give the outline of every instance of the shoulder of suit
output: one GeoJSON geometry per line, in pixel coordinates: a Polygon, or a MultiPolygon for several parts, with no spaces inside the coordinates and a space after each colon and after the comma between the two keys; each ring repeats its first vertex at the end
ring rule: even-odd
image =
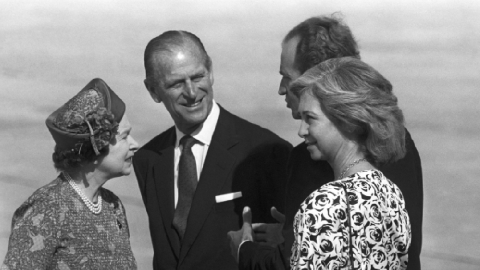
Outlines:
{"type": "Polygon", "coordinates": [[[167,146],[168,142],[175,139],[175,128],[173,125],[172,127],[168,129],[160,134],[156,136],[139,149],[140,153],[142,151],[146,151],[160,149],[163,145],[167,146]]]}
{"type": "Polygon", "coordinates": [[[270,130],[266,128],[262,127],[258,125],[231,113],[222,107],[220,106],[221,110],[218,124],[224,123],[235,124],[237,133],[243,137],[254,137],[258,139],[263,139],[271,141],[275,141],[282,142],[291,146],[291,144],[270,130]]]}
{"type": "Polygon", "coordinates": [[[411,135],[407,129],[405,127],[405,141],[407,149],[407,151],[411,151],[418,152],[418,150],[416,148],[415,144],[411,135]]]}
{"type": "Polygon", "coordinates": [[[292,152],[306,152],[304,151],[308,152],[306,143],[305,142],[301,142],[301,143],[295,146],[292,150],[292,152]]]}

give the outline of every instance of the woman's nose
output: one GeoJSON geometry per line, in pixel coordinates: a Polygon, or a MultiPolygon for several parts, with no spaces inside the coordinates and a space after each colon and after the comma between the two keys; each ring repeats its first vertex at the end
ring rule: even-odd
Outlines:
{"type": "Polygon", "coordinates": [[[300,127],[299,126],[298,136],[302,138],[303,138],[308,135],[307,126],[307,125],[304,120],[301,120],[300,127]]]}
{"type": "Polygon", "coordinates": [[[139,149],[139,145],[137,141],[130,135],[130,150],[134,151],[135,152],[139,149]]]}

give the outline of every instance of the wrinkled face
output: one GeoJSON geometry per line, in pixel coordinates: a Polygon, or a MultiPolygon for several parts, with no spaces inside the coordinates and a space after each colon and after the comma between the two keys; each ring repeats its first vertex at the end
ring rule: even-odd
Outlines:
{"type": "Polygon", "coordinates": [[[163,102],[178,128],[185,134],[190,134],[200,125],[205,121],[211,110],[213,102],[213,73],[205,65],[205,60],[203,55],[197,47],[187,45],[182,48],[177,48],[170,52],[158,52],[152,56],[155,64],[155,83],[145,80],[145,84],[155,102],[163,102]]]}
{"type": "Polygon", "coordinates": [[[312,159],[317,160],[322,160],[333,161],[335,157],[339,152],[345,140],[342,135],[336,127],[323,112],[320,102],[310,92],[306,92],[300,97],[298,111],[301,118],[301,125],[298,133],[300,137],[304,138],[312,159]]]}
{"type": "Polygon", "coordinates": [[[295,119],[300,119],[300,115],[298,113],[298,98],[290,92],[290,84],[302,74],[295,68],[294,63],[296,52],[297,45],[299,41],[299,37],[295,37],[282,44],[282,48],[280,70],[280,74],[282,77],[279,88],[278,93],[280,95],[284,95],[287,107],[291,109],[292,113],[292,117],[295,119]]]}
{"type": "Polygon", "coordinates": [[[133,154],[138,148],[138,144],[133,138],[130,134],[131,126],[125,114],[119,124],[118,131],[115,137],[110,143],[108,153],[104,156],[98,160],[97,169],[112,178],[131,174],[132,169],[131,167],[133,154]]]}

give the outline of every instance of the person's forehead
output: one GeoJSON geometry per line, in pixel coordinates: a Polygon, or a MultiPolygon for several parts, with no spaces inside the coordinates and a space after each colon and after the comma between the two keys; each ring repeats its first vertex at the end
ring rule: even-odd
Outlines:
{"type": "Polygon", "coordinates": [[[131,129],[131,125],[126,115],[124,115],[121,120],[119,124],[118,130],[120,134],[123,130],[124,131],[131,129]]]}
{"type": "Polygon", "coordinates": [[[300,37],[296,36],[288,40],[285,40],[282,44],[282,56],[284,56],[290,58],[294,58],[296,54],[297,47],[300,40],[300,37]]]}
{"type": "Polygon", "coordinates": [[[281,64],[280,68],[282,72],[294,78],[299,76],[301,75],[300,71],[297,70],[295,66],[295,60],[298,42],[299,42],[300,38],[297,36],[285,41],[282,45],[281,60],[281,64]]]}
{"type": "Polygon", "coordinates": [[[169,70],[176,66],[184,64],[192,64],[204,65],[204,59],[201,54],[195,51],[185,50],[174,50],[170,51],[159,51],[153,54],[153,60],[155,68],[161,68],[164,72],[169,70]]]}
{"type": "Polygon", "coordinates": [[[299,100],[299,112],[300,110],[300,109],[305,110],[306,110],[315,106],[320,103],[318,101],[314,96],[313,96],[311,92],[307,90],[308,91],[303,92],[300,97],[299,100]]]}

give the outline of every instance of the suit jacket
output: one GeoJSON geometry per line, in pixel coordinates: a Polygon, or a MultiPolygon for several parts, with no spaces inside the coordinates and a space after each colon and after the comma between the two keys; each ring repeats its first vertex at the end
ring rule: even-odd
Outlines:
{"type": "MultiPolygon", "coordinates": [[[[288,165],[288,176],[285,211],[286,220],[283,233],[285,240],[284,247],[280,249],[262,247],[255,243],[243,244],[240,250],[240,269],[288,269],[292,246],[294,241],[293,228],[294,218],[301,204],[308,195],[321,186],[333,180],[334,176],[333,170],[326,161],[315,161],[311,159],[305,143],[301,143],[292,150],[288,165]]],[[[383,172],[385,176],[394,182],[401,190],[406,203],[406,208],[410,218],[412,233],[411,245],[408,252],[409,258],[407,270],[421,270],[420,256],[422,241],[423,199],[423,181],[420,156],[409,133],[406,129],[406,144],[407,152],[405,157],[395,163],[379,166],[379,170],[383,172]]]]}
{"type": "Polygon", "coordinates": [[[193,200],[182,245],[172,225],[174,210],[174,152],[176,131],[173,127],[154,138],[136,153],[133,163],[140,189],[149,219],[150,231],[154,249],[153,269],[237,269],[238,267],[231,253],[226,232],[240,229],[242,224],[242,211],[244,206],[252,207],[252,222],[274,222],[269,210],[273,205],[282,209],[286,182],[286,165],[291,146],[290,144],[268,130],[248,122],[232,114],[220,107],[220,115],[207,154],[193,200]],[[242,191],[242,197],[237,199],[216,204],[215,195],[242,191]]]}

